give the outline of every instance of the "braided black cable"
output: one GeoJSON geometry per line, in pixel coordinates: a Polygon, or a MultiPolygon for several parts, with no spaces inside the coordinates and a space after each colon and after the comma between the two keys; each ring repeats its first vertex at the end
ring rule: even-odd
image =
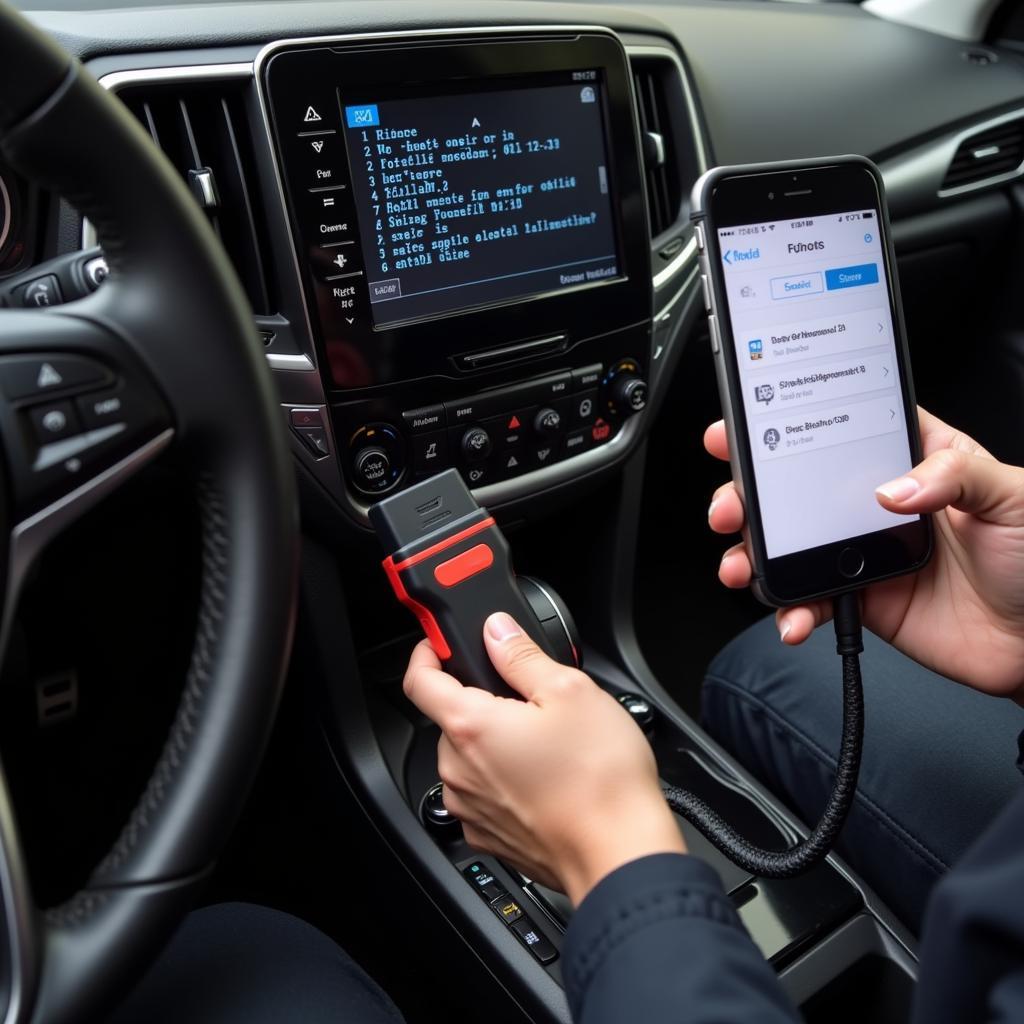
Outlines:
{"type": "Polygon", "coordinates": [[[740,867],[756,876],[764,878],[789,878],[807,871],[828,854],[846,819],[856,791],[863,745],[863,689],[858,655],[863,649],[858,599],[856,593],[842,594],[835,602],[835,627],[838,653],[842,658],[843,686],[843,719],[841,744],[833,787],[820,820],[805,839],[785,851],[768,851],[755,846],[743,837],[704,801],[682,788],[665,784],[663,788],[667,802],[672,810],[694,824],[714,846],[740,867]]]}

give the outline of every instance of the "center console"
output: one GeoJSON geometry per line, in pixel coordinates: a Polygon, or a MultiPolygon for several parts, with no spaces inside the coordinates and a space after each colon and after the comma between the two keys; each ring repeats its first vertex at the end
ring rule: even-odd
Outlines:
{"type": "Polygon", "coordinates": [[[645,373],[651,360],[652,293],[649,234],[628,61],[618,37],[600,30],[526,31],[282,44],[263,52],[259,71],[329,409],[294,407],[290,412],[292,427],[315,458],[339,457],[348,501],[358,508],[444,468],[457,467],[472,488],[504,484],[508,494],[545,483],[557,464],[595,465],[621,444],[627,420],[646,405],[645,373]],[[330,452],[330,425],[338,451],[330,452]]]}

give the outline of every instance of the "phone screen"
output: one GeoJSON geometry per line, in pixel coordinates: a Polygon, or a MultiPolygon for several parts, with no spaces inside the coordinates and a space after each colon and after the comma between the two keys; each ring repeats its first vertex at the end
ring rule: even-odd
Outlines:
{"type": "Polygon", "coordinates": [[[919,516],[900,516],[884,510],[875,499],[875,487],[910,470],[912,463],[877,209],[856,209],[805,218],[730,226],[717,231],[767,557],[774,558],[918,520],[919,516]]]}

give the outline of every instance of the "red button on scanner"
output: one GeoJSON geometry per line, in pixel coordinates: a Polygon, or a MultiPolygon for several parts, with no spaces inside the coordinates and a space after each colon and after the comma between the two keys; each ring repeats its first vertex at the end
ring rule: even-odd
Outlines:
{"type": "Polygon", "coordinates": [[[493,564],[494,558],[492,550],[488,544],[481,543],[434,567],[434,577],[442,586],[449,587],[459,584],[470,577],[488,568],[493,564]]]}

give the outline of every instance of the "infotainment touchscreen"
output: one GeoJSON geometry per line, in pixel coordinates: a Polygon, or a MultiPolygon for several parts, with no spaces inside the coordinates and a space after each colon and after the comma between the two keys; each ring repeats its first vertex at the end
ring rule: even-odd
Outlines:
{"type": "Polygon", "coordinates": [[[342,97],[341,112],[372,318],[377,328],[622,277],[613,204],[613,176],[606,143],[604,87],[600,71],[564,72],[557,81],[429,95],[342,97]]]}

